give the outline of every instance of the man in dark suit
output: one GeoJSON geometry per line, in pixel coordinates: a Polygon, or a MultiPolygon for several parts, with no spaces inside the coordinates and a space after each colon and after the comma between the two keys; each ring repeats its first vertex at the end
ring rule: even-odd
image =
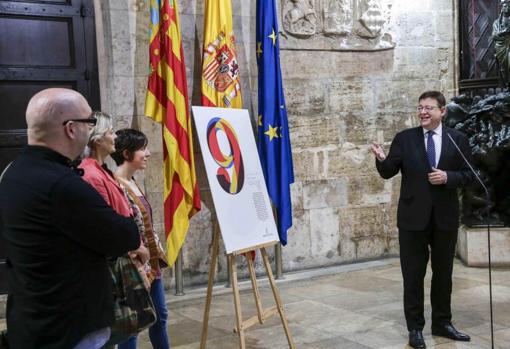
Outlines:
{"type": "Polygon", "coordinates": [[[446,112],[444,95],[437,91],[426,91],[419,98],[418,115],[421,126],[402,131],[395,136],[387,156],[381,146],[375,143],[370,147],[376,158],[376,166],[381,177],[388,179],[394,176],[400,171],[402,176],[397,218],[397,223],[399,230],[400,260],[404,283],[404,309],[409,335],[409,345],[414,348],[426,348],[422,333],[425,322],[424,315],[424,280],[430,252],[432,272],[431,296],[432,314],[432,334],[460,341],[469,341],[471,337],[456,330],[451,323],[451,302],[453,262],[459,223],[459,206],[457,189],[472,180],[471,172],[449,137],[452,137],[466,156],[470,154],[468,141],[465,135],[442,125],[441,121],[446,112]]]}
{"type": "Polygon", "coordinates": [[[80,155],[87,143],[90,131],[96,121],[91,115],[91,110],[85,99],[79,93],[67,89],[56,88],[40,91],[29,101],[26,114],[28,129],[28,145],[6,171],[0,182],[0,222],[6,243],[8,280],[9,284],[6,316],[7,320],[7,340],[11,349],[96,349],[102,347],[110,336],[110,327],[114,318],[111,279],[105,256],[119,256],[139,247],[140,239],[137,227],[132,218],[118,215],[111,209],[93,187],[86,183],[71,166],[71,161],[80,155]]]}

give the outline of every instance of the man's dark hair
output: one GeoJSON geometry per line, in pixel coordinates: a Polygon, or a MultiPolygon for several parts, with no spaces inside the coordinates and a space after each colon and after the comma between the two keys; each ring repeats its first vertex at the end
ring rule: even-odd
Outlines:
{"type": "Polygon", "coordinates": [[[116,132],[117,137],[115,140],[115,152],[111,156],[119,167],[125,160],[129,161],[133,160],[134,154],[137,151],[146,147],[148,143],[148,140],[144,133],[134,129],[121,129],[116,132]],[[124,156],[124,152],[126,152],[126,157],[124,156]]]}
{"type": "Polygon", "coordinates": [[[440,107],[444,107],[446,104],[446,100],[444,96],[441,92],[430,90],[432,91],[427,91],[421,94],[418,100],[419,101],[429,98],[434,99],[438,102],[438,106],[440,107]]]}

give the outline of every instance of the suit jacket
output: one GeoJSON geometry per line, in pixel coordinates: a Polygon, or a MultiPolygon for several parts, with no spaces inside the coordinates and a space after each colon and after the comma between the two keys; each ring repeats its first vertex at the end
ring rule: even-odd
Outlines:
{"type": "Polygon", "coordinates": [[[140,242],[137,227],[132,218],[118,215],[110,208],[96,191],[69,167],[69,159],[50,149],[42,147],[28,146],[7,170],[0,185],[0,221],[3,225],[3,234],[6,242],[7,270],[9,284],[6,316],[10,349],[71,349],[87,334],[110,325],[113,319],[113,300],[110,276],[105,256],[119,256],[138,247],[140,242]]]}
{"type": "Polygon", "coordinates": [[[431,170],[427,159],[424,136],[422,126],[405,130],[396,135],[391,145],[389,153],[383,162],[376,160],[376,167],[382,178],[389,179],[400,171],[402,176],[397,217],[397,224],[399,229],[411,231],[425,230],[431,219],[435,219],[436,229],[448,231],[457,230],[459,225],[459,206],[457,188],[473,180],[472,173],[448,136],[447,132],[453,138],[465,156],[469,159],[471,154],[467,137],[462,133],[456,130],[442,126],[442,137],[441,154],[437,168],[447,172],[447,183],[443,185],[431,185],[428,180],[428,174],[431,170]]]}

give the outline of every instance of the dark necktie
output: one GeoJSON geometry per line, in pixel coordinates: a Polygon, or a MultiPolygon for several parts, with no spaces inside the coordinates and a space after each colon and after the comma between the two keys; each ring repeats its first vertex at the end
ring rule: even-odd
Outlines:
{"type": "Polygon", "coordinates": [[[427,139],[427,156],[430,166],[435,168],[436,167],[435,160],[436,162],[435,146],[433,138],[434,131],[428,131],[427,134],[428,138],[427,139]]]}

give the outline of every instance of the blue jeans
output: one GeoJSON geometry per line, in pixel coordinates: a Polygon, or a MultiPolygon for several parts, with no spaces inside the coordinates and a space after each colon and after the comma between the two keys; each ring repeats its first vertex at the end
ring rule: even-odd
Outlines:
{"type": "MultiPolygon", "coordinates": [[[[165,301],[165,296],[163,283],[162,279],[155,279],[151,286],[150,294],[156,310],[157,320],[149,329],[149,338],[154,349],[170,349],[170,344],[167,332],[167,323],[168,313],[165,301]]],[[[136,349],[137,336],[133,336],[126,341],[118,345],[118,349],[136,349]]]]}

